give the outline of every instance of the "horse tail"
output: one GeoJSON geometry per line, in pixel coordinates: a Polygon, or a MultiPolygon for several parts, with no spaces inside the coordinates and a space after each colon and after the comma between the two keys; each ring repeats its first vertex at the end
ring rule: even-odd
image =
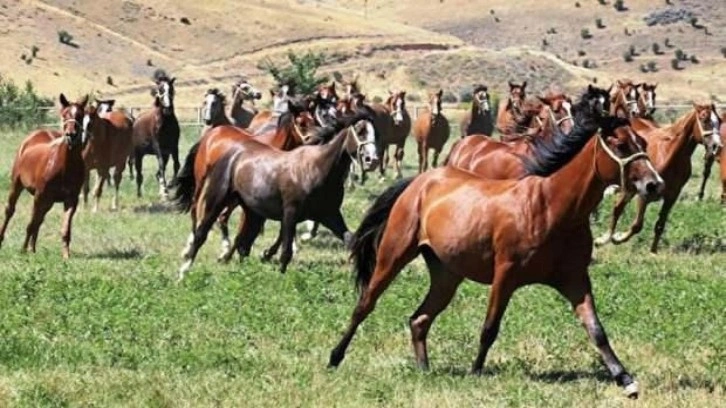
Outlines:
{"type": "Polygon", "coordinates": [[[175,208],[180,212],[185,213],[190,210],[194,196],[196,186],[194,174],[194,163],[199,150],[200,142],[196,142],[191,148],[184,161],[184,164],[170,184],[170,186],[174,191],[172,201],[175,208]]]}
{"type": "Polygon", "coordinates": [[[363,290],[368,284],[372,276],[375,267],[380,234],[384,229],[387,223],[392,207],[399,197],[411,183],[415,179],[413,177],[401,180],[384,191],[375,201],[366,214],[360,225],[354,234],[350,245],[351,249],[351,258],[354,263],[355,282],[359,290],[363,290]]]}
{"type": "Polygon", "coordinates": [[[198,222],[203,222],[207,210],[212,209],[222,204],[227,198],[231,189],[232,169],[238,158],[242,150],[238,148],[233,148],[222,156],[212,167],[205,177],[197,208],[197,218],[198,222]]]}

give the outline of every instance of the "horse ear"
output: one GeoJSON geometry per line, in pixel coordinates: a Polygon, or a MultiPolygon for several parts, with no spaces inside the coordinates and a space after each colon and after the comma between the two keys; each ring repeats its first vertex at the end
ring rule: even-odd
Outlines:
{"type": "Polygon", "coordinates": [[[612,90],[614,85],[612,83],[608,89],[607,88],[607,93],[610,94],[612,90]]]}
{"type": "Polygon", "coordinates": [[[658,83],[656,82],[652,85],[652,89],[655,90],[658,85],[658,83]]]}
{"type": "Polygon", "coordinates": [[[169,83],[173,85],[176,79],[177,78],[173,77],[169,80],[169,83]]]}
{"type": "Polygon", "coordinates": [[[275,91],[272,89],[269,90],[270,96],[274,98],[275,94],[275,91]]]}
{"type": "Polygon", "coordinates": [[[521,89],[523,90],[525,89],[527,85],[527,81],[524,81],[522,84],[521,89]]]}
{"type": "Polygon", "coordinates": [[[393,92],[389,89],[388,90],[389,96],[393,96],[393,92]]]}
{"type": "Polygon", "coordinates": [[[514,84],[510,81],[508,81],[508,84],[510,88],[511,91],[511,89],[516,87],[515,84],[514,84]]]}
{"type": "Polygon", "coordinates": [[[330,85],[330,87],[334,92],[336,88],[336,82],[333,80],[330,85]]]}
{"type": "Polygon", "coordinates": [[[70,104],[66,97],[62,92],[59,97],[59,101],[62,107],[65,108],[69,106],[70,104]]]}
{"type": "Polygon", "coordinates": [[[90,98],[88,94],[87,94],[77,103],[83,107],[85,107],[88,103],[90,98]]]}
{"type": "Polygon", "coordinates": [[[443,89],[440,88],[438,91],[438,93],[437,93],[440,98],[443,94],[443,89]]]}

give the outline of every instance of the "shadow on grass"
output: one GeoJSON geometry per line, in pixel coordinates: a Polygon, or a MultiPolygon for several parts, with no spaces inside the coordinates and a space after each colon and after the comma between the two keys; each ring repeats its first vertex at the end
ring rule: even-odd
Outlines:
{"type": "Polygon", "coordinates": [[[161,213],[177,213],[176,209],[170,204],[166,203],[154,203],[147,205],[140,205],[133,208],[133,213],[148,213],[152,214],[161,213]]]}
{"type": "Polygon", "coordinates": [[[699,233],[695,233],[683,239],[671,248],[676,252],[692,254],[707,254],[726,253],[726,238],[699,233]]]}
{"type": "Polygon", "coordinates": [[[551,384],[558,383],[567,383],[582,380],[595,380],[599,382],[612,382],[614,381],[607,373],[604,369],[592,369],[591,371],[575,370],[556,370],[545,372],[533,372],[529,371],[525,374],[532,380],[551,384]]]}
{"type": "Polygon", "coordinates": [[[85,258],[92,259],[101,259],[120,260],[124,260],[139,259],[143,257],[143,253],[138,249],[134,248],[130,249],[119,250],[113,249],[102,252],[86,255],[85,258]]]}

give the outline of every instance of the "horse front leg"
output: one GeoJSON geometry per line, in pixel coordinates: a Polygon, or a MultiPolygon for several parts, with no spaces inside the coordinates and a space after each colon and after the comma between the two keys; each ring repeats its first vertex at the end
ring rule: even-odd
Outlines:
{"type": "Polygon", "coordinates": [[[634,192],[622,191],[617,202],[613,208],[612,215],[608,230],[600,237],[593,242],[598,246],[611,242],[619,220],[625,208],[635,194],[634,192]]]}
{"type": "Polygon", "coordinates": [[[158,163],[158,169],[156,175],[157,180],[159,185],[159,193],[162,198],[166,198],[168,194],[167,189],[165,175],[166,166],[168,158],[168,155],[162,153],[159,145],[156,141],[152,143],[152,148],[157,159],[158,163]]]}
{"type": "Polygon", "coordinates": [[[283,275],[286,271],[287,267],[291,260],[295,249],[293,248],[296,231],[297,209],[295,204],[288,204],[284,211],[281,224],[282,244],[282,252],[280,256],[280,271],[283,275]]]}
{"type": "Polygon", "coordinates": [[[82,187],[83,205],[84,210],[88,204],[88,197],[90,190],[90,169],[86,168],[84,179],[82,187]]]}
{"type": "Polygon", "coordinates": [[[137,197],[140,198],[142,197],[142,189],[143,177],[142,172],[143,156],[143,152],[137,150],[134,154],[134,165],[136,172],[137,197]]]}
{"type": "Polygon", "coordinates": [[[395,149],[395,161],[394,161],[397,180],[402,178],[402,163],[404,156],[404,147],[403,145],[399,146],[397,145],[395,149]]]}
{"type": "Polygon", "coordinates": [[[5,208],[3,224],[0,228],[0,247],[2,246],[8,225],[15,212],[17,202],[21,193],[23,190],[23,188],[19,178],[13,179],[13,182],[9,194],[7,203],[5,208]]]}
{"type": "Polygon", "coordinates": [[[715,160],[715,155],[710,154],[706,153],[704,163],[703,176],[702,181],[698,195],[699,201],[702,201],[704,196],[705,190],[706,185],[711,173],[711,169],[713,164],[715,160]]]}
{"type": "MultiPolygon", "coordinates": [[[[72,221],[77,208],[78,201],[77,197],[73,197],[65,202],[64,203],[64,215],[62,223],[61,233],[62,243],[63,243],[62,254],[64,259],[70,259],[70,245],[71,239],[72,221]]],[[[103,185],[99,181],[97,185],[103,185]]]]}
{"type": "Polygon", "coordinates": [[[108,169],[101,169],[97,170],[97,175],[96,184],[94,190],[94,206],[92,210],[93,213],[97,213],[98,211],[101,196],[102,196],[103,187],[108,179],[110,179],[110,175],[108,169]]]}

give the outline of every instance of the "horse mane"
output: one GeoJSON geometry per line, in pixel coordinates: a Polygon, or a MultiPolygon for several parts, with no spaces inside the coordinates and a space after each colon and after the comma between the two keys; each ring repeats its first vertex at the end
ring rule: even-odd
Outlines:
{"type": "Polygon", "coordinates": [[[525,171],[524,177],[534,175],[546,177],[559,170],[577,155],[597,131],[599,126],[603,126],[603,132],[607,129],[613,129],[619,126],[629,123],[627,119],[611,117],[601,119],[599,123],[588,114],[587,99],[587,92],[577,104],[575,123],[570,133],[565,133],[556,126],[550,138],[533,138],[530,143],[531,151],[531,157],[519,156],[523,163],[525,171]]]}
{"type": "Polygon", "coordinates": [[[337,119],[332,126],[326,126],[318,129],[309,137],[320,140],[324,143],[329,142],[333,137],[345,129],[357,123],[362,120],[367,120],[372,122],[374,115],[372,109],[364,105],[361,105],[354,114],[337,119]]]}

